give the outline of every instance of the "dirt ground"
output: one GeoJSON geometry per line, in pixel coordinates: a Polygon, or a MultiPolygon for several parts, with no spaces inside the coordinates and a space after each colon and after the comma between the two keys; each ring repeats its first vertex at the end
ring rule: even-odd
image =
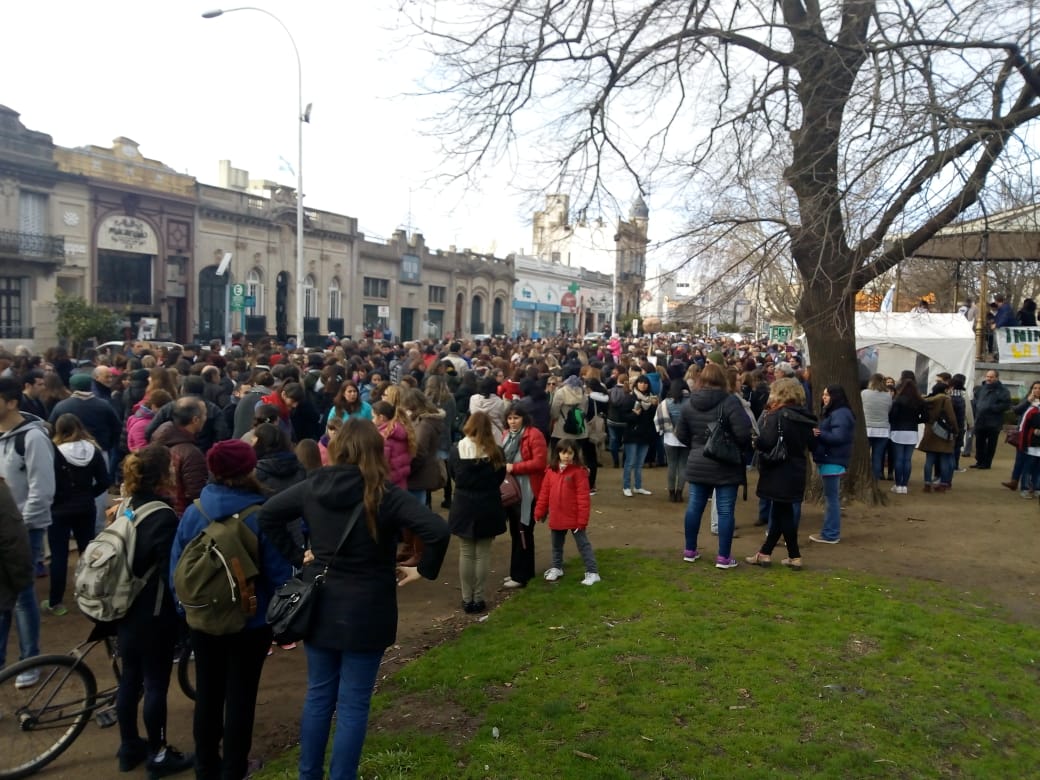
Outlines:
{"type": "MultiPolygon", "coordinates": [[[[814,571],[847,570],[936,581],[965,594],[972,603],[997,602],[1017,620],[1039,624],[1040,586],[1035,579],[1040,559],[1040,505],[1000,486],[1010,476],[1013,449],[1001,444],[992,471],[969,470],[955,475],[953,491],[945,494],[925,494],[921,489],[922,453],[914,453],[914,477],[907,497],[886,493],[888,505],[873,507],[853,503],[844,513],[840,545],[809,544],[807,536],[820,530],[822,505],[805,504],[800,532],[805,567],[814,571]]],[[[725,573],[709,566],[716,547],[708,535],[706,513],[699,547],[710,554],[694,565],[681,563],[683,505],[668,503],[664,468],[644,469],[644,484],[654,495],[623,498],[620,469],[600,468],[589,537],[597,550],[630,546],[676,558],[676,568],[703,576],[746,576],[747,565],[725,573]]],[[[461,612],[454,544],[437,582],[421,582],[401,590],[398,643],[387,651],[383,667],[387,675],[431,647],[452,637],[474,619],[461,612]]],[[[305,690],[306,664],[303,648],[291,651],[276,650],[265,666],[258,703],[253,753],[259,760],[276,754],[294,743],[305,690]]],[[[69,751],[38,776],[48,778],[116,777],[117,728],[101,729],[92,723],[69,751]]],[[[62,618],[43,616],[42,638],[44,653],[65,653],[89,633],[88,621],[74,612],[62,618]]],[[[738,538],[734,540],[733,553],[738,559],[757,551],[762,529],[752,527],[757,511],[752,473],[748,502],[737,501],[738,538]]],[[[191,750],[191,705],[173,682],[170,694],[169,739],[180,748],[191,750]]],[[[508,573],[509,539],[503,536],[493,545],[494,561],[488,582],[496,586],[508,573]]],[[[540,526],[535,534],[539,572],[549,565],[548,531],[540,526]]],[[[489,593],[491,607],[507,598],[523,598],[524,591],[489,593]]],[[[8,658],[18,657],[13,630],[8,658]]],[[[45,598],[46,579],[38,582],[40,598],[45,598]]],[[[609,587],[610,570],[603,569],[604,586],[609,587]]],[[[776,569],[778,578],[791,573],[776,569]]],[[[100,657],[92,665],[99,673],[100,657]]],[[[567,576],[579,575],[572,567],[567,576]]]]}

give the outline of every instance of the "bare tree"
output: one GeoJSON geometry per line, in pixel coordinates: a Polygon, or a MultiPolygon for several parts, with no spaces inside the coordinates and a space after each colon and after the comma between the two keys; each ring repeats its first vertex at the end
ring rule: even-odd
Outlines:
{"type": "MultiPolygon", "coordinates": [[[[463,172],[521,150],[535,151],[569,189],[600,198],[627,173],[645,195],[682,188],[690,216],[690,231],[674,240],[721,241],[751,223],[766,242],[782,242],[801,279],[797,316],[812,349],[814,384],[841,383],[859,407],[853,311],[856,292],[906,258],[943,227],[971,212],[990,177],[999,178],[1028,152],[1019,132],[1040,114],[1037,98],[1040,80],[1027,52],[1040,24],[1018,0],[837,0],[729,0],[476,0],[463,7],[419,0],[407,7],[443,66],[433,90],[455,97],[440,126],[447,151],[458,156],[463,172]]],[[[850,468],[852,489],[871,483],[865,454],[850,468]]]]}

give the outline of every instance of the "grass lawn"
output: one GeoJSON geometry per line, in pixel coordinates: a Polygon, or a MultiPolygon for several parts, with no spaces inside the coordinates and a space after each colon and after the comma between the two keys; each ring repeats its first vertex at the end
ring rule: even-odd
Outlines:
{"type": "MultiPolygon", "coordinates": [[[[972,777],[1026,777],[1040,765],[1040,703],[1036,657],[1040,630],[1012,623],[991,605],[926,583],[815,571],[791,572],[779,566],[780,546],[771,569],[746,566],[719,572],[708,559],[689,564],[630,551],[604,550],[598,553],[603,582],[589,589],[580,585],[581,563],[575,558],[558,584],[536,580],[454,641],[437,647],[380,684],[361,768],[362,778],[483,778],[972,777]]],[[[295,751],[268,764],[255,778],[295,778],[295,751]]]]}

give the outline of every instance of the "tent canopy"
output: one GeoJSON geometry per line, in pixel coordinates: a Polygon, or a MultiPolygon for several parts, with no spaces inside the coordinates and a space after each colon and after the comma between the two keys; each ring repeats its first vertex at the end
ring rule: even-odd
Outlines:
{"type": "Polygon", "coordinates": [[[941,371],[965,375],[969,389],[973,383],[975,340],[972,324],[958,313],[917,313],[857,312],[855,316],[856,332],[856,346],[860,361],[871,373],[878,372],[895,377],[903,370],[912,368],[917,376],[919,384],[926,393],[935,374],[941,371]]]}

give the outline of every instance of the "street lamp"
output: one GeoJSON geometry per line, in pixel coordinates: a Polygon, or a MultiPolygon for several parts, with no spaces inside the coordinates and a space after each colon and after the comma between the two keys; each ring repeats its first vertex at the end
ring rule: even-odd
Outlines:
{"type": "Polygon", "coordinates": [[[309,122],[310,106],[304,109],[302,97],[302,66],[299,51],[291,32],[278,16],[262,8],[249,6],[210,10],[202,14],[203,19],[212,19],[227,13],[239,11],[254,11],[267,15],[280,25],[288,37],[296,57],[298,76],[298,148],[296,172],[297,176],[297,231],[296,254],[296,313],[295,324],[297,344],[302,346],[303,334],[304,304],[304,225],[302,164],[303,160],[303,123],[309,122]]]}

